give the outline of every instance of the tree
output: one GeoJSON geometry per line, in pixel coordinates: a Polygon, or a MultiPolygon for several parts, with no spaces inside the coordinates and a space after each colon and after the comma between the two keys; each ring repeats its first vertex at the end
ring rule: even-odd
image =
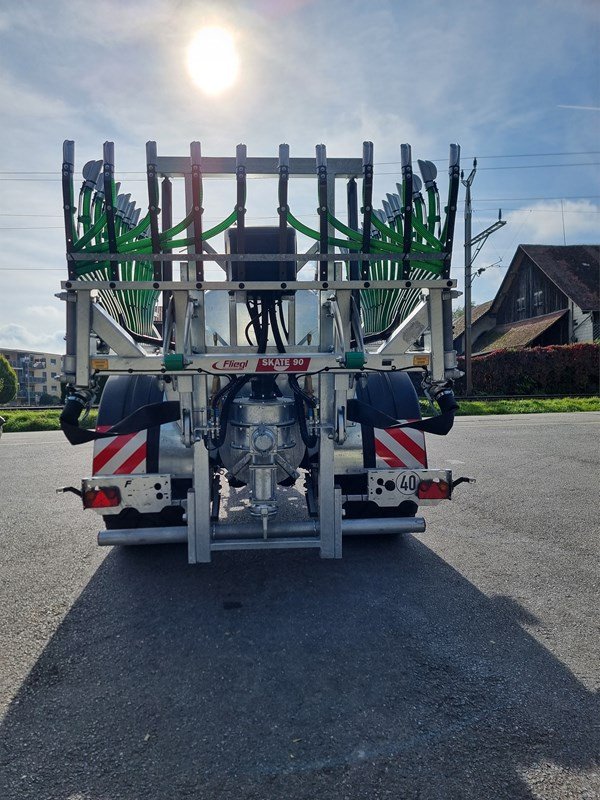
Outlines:
{"type": "Polygon", "coordinates": [[[39,398],[39,405],[41,406],[60,405],[60,398],[55,395],[50,394],[46,392],[42,392],[39,398]]]}
{"type": "MultiPolygon", "coordinates": [[[[453,310],[452,318],[454,323],[455,322],[463,317],[464,317],[464,306],[456,306],[453,310]]],[[[474,301],[471,301],[471,306],[473,309],[476,305],[474,301]]]]}
{"type": "Polygon", "coordinates": [[[0,354],[0,404],[4,404],[9,402],[15,398],[18,390],[18,386],[17,375],[5,356],[0,354]]]}

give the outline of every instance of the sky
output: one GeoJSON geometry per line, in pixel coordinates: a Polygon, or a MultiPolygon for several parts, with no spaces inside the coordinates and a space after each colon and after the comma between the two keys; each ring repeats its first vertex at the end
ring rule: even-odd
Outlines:
{"type": "MultiPolygon", "coordinates": [[[[291,156],[313,156],[315,144],[326,143],[328,157],[361,157],[364,140],[374,142],[375,198],[384,198],[400,179],[400,144],[411,143],[413,157],[435,161],[442,200],[446,196],[448,146],[459,142],[465,175],[479,159],[473,186],[473,235],[493,224],[500,208],[508,224],[489,238],[473,267],[486,269],[473,281],[473,299],[477,304],[493,297],[519,244],[600,243],[600,2],[596,0],[418,0],[220,0],[19,0],[0,0],[0,346],[64,352],[64,304],[54,297],[66,275],[60,175],[63,139],[76,142],[76,189],[84,162],[101,157],[104,140],[115,142],[117,178],[142,208],[146,207],[145,141],[156,140],[159,155],[189,155],[189,142],[200,140],[204,156],[234,155],[237,143],[246,143],[249,156],[276,156],[280,142],[289,143],[291,156]],[[193,35],[206,26],[220,26],[232,33],[240,68],[233,86],[210,96],[196,86],[186,67],[186,54],[193,35]]],[[[277,191],[273,180],[253,180],[248,185],[247,224],[276,224],[277,191]]],[[[216,179],[205,183],[204,211],[207,225],[228,215],[235,202],[235,184],[216,179]]],[[[316,228],[317,181],[305,180],[290,184],[290,207],[296,216],[316,228]]],[[[464,192],[461,187],[452,272],[462,289],[464,270],[464,192]]]]}

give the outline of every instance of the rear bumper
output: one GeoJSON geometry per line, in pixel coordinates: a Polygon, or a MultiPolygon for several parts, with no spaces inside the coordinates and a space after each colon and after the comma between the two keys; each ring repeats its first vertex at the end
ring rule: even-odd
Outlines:
{"type": "MultiPolygon", "coordinates": [[[[211,525],[211,550],[227,550],[236,549],[237,542],[243,542],[243,549],[259,549],[316,547],[319,540],[319,527],[317,519],[299,522],[278,524],[272,522],[269,526],[268,537],[264,539],[262,526],[252,523],[241,525],[217,522],[211,525]]],[[[129,529],[100,531],[98,535],[98,544],[103,546],[122,545],[140,545],[186,543],[188,539],[188,530],[186,526],[172,526],[174,527],[129,529]]],[[[342,521],[342,535],[376,535],[406,533],[424,533],[426,528],[425,520],[421,517],[409,518],[377,519],[355,519],[342,521]]]]}

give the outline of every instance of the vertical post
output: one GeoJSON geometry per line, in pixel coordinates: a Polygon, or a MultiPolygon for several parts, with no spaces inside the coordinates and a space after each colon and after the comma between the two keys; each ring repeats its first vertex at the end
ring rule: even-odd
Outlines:
{"type": "MultiPolygon", "coordinates": [[[[74,199],[73,180],[75,143],[71,140],[64,140],[63,147],[62,180],[63,208],[67,256],[72,252],[75,239],[75,226],[74,217],[76,210],[74,199]]],[[[77,277],[74,262],[68,259],[68,274],[69,280],[75,280],[77,277]]]]}
{"type": "MultiPolygon", "coordinates": [[[[362,253],[370,253],[372,208],[373,174],[373,161],[374,155],[372,142],[366,141],[363,144],[363,157],[362,161],[363,171],[362,199],[363,227],[362,253]]],[[[361,263],[361,271],[360,276],[361,280],[369,280],[371,272],[371,262],[364,259],[361,263]]]]}
{"type": "MultiPolygon", "coordinates": [[[[114,143],[107,141],[103,145],[104,175],[104,197],[107,233],[108,237],[109,253],[113,254],[117,253],[115,218],[115,210],[116,194],[117,190],[114,183],[114,143]]],[[[118,281],[120,272],[118,260],[110,260],[110,277],[112,281],[118,281]]]]}
{"type": "Polygon", "coordinates": [[[464,337],[465,345],[465,369],[466,391],[467,396],[470,396],[472,392],[472,370],[471,366],[472,334],[471,293],[472,278],[471,271],[472,260],[471,249],[471,227],[472,217],[470,184],[468,184],[466,190],[465,213],[465,303],[464,311],[465,319],[465,333],[464,337]]]}
{"type": "Polygon", "coordinates": [[[78,387],[88,387],[90,378],[90,344],[91,322],[91,291],[80,291],[76,293],[76,335],[75,339],[76,347],[76,363],[75,382],[78,387]]]}
{"type": "MultiPolygon", "coordinates": [[[[201,150],[200,142],[195,141],[190,143],[191,163],[191,188],[192,192],[191,203],[193,218],[193,233],[194,243],[193,252],[198,253],[202,253],[202,215],[203,211],[202,204],[202,195],[201,150]]],[[[203,261],[195,262],[196,272],[196,281],[201,282],[204,280],[204,270],[203,261]]],[[[188,208],[190,207],[188,198],[188,208]]]]}
{"type": "MultiPolygon", "coordinates": [[[[320,254],[328,254],[328,239],[330,226],[328,220],[328,182],[327,167],[326,148],[324,144],[316,145],[316,161],[318,180],[318,192],[319,208],[318,206],[320,242],[319,243],[320,254]]],[[[330,271],[329,267],[333,267],[330,262],[323,260],[319,260],[319,280],[324,282],[331,280],[330,271]]]]}
{"type": "Polygon", "coordinates": [[[403,242],[404,258],[402,262],[402,280],[408,280],[410,273],[410,261],[408,257],[411,250],[412,242],[412,225],[413,181],[411,147],[407,144],[401,144],[402,193],[403,233],[403,242]]]}
{"type": "Polygon", "coordinates": [[[472,170],[467,179],[463,179],[462,183],[466,187],[465,208],[465,289],[465,304],[464,308],[465,320],[465,392],[468,397],[472,394],[472,366],[471,362],[472,348],[472,315],[471,310],[472,266],[472,219],[471,188],[476,172],[477,162],[475,158],[472,170]]]}
{"type": "Polygon", "coordinates": [[[193,488],[187,491],[187,502],[188,564],[211,562],[211,537],[210,500],[211,478],[210,468],[207,450],[201,438],[195,438],[193,445],[193,488]]]}
{"type": "MultiPolygon", "coordinates": [[[[162,205],[161,225],[163,233],[171,228],[173,224],[172,209],[172,184],[170,178],[164,176],[161,186],[162,205]]],[[[162,278],[166,281],[172,281],[173,277],[173,261],[166,261],[162,263],[162,278]]],[[[163,314],[162,312],[163,334],[168,304],[171,297],[171,293],[163,290],[162,297],[163,314]]]]}
{"type": "MultiPolygon", "coordinates": [[[[335,507],[334,467],[335,401],[335,378],[331,372],[324,372],[319,375],[319,402],[321,431],[319,446],[318,503],[320,547],[321,558],[330,558],[341,557],[341,546],[336,548],[337,539],[341,536],[341,520],[336,520],[335,507]],[[339,521],[339,530],[335,527],[339,521]]],[[[328,240],[331,229],[327,216],[327,209],[333,216],[335,212],[335,174],[327,174],[325,146],[320,144],[317,148],[317,171],[319,183],[320,234],[320,252],[324,254],[329,251],[328,240]]],[[[326,304],[330,291],[319,291],[319,352],[332,352],[334,342],[334,323],[326,304]]],[[[320,261],[319,276],[321,281],[333,281],[335,274],[335,266],[333,261],[320,261]]]]}

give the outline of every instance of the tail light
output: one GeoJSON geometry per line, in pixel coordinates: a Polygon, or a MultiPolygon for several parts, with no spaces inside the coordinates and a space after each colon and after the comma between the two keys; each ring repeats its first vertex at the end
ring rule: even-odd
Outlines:
{"type": "Polygon", "coordinates": [[[419,499],[450,499],[450,486],[447,482],[442,480],[438,481],[428,480],[420,481],[417,494],[419,499]]]}
{"type": "Polygon", "coordinates": [[[121,502],[121,496],[119,488],[115,486],[110,486],[106,487],[95,487],[87,490],[83,495],[83,502],[84,508],[106,508],[119,506],[121,502]]]}

